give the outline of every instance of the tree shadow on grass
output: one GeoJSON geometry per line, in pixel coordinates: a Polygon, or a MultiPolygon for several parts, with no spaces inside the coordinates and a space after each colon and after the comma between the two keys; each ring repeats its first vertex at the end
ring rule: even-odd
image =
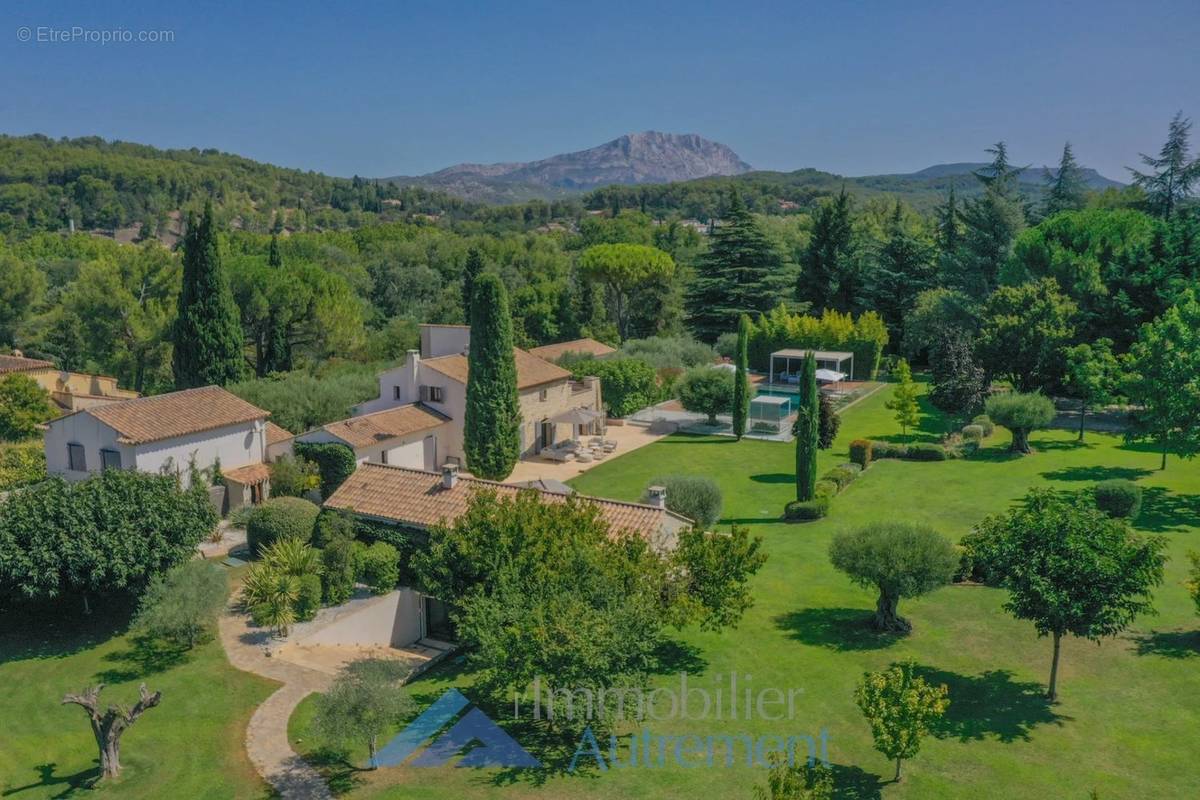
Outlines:
{"type": "Polygon", "coordinates": [[[1151,487],[1144,490],[1142,509],[1134,524],[1136,528],[1157,533],[1181,531],[1190,527],[1200,527],[1200,495],[1189,495],[1172,493],[1162,487],[1151,487]]]}
{"type": "Polygon", "coordinates": [[[302,759],[319,772],[333,795],[339,796],[349,793],[364,783],[361,773],[371,771],[351,763],[348,751],[332,747],[322,747],[304,755],[302,759]]]}
{"type": "Polygon", "coordinates": [[[894,634],[878,633],[871,625],[872,613],[861,609],[841,608],[808,608],[775,617],[774,622],[778,628],[788,631],[792,638],[804,643],[840,651],[855,651],[881,649],[892,645],[902,637],[894,634]]]}
{"type": "Polygon", "coordinates": [[[833,764],[831,768],[834,780],[833,799],[838,800],[880,800],[882,793],[882,789],[886,784],[879,775],[867,772],[859,767],[833,764]]]}
{"type": "Polygon", "coordinates": [[[1001,463],[1019,460],[1025,456],[1019,453],[1012,452],[1008,441],[994,441],[990,445],[983,447],[968,455],[967,459],[973,462],[984,462],[1001,463]]]}
{"type": "Polygon", "coordinates": [[[1040,452],[1087,450],[1093,449],[1098,445],[1088,441],[1080,442],[1076,439],[1066,440],[1044,439],[1030,437],[1029,443],[1035,454],[1040,452]]]}
{"type": "Polygon", "coordinates": [[[1130,637],[1134,644],[1138,656],[1155,655],[1176,659],[1186,659],[1200,657],[1200,630],[1186,631],[1153,631],[1149,633],[1130,637]]]}
{"type": "Polygon", "coordinates": [[[131,601],[117,598],[93,602],[93,614],[83,614],[81,601],[76,598],[45,603],[31,603],[0,600],[0,664],[14,661],[31,659],[62,658],[96,646],[122,633],[127,627],[136,605],[131,601]]]}
{"type": "Polygon", "coordinates": [[[796,477],[794,473],[762,473],[764,474],[751,475],[750,480],[757,483],[774,484],[790,484],[795,483],[796,477]]]}
{"type": "Polygon", "coordinates": [[[95,674],[96,680],[105,683],[129,682],[169,670],[186,662],[190,656],[190,652],[186,646],[173,643],[149,635],[139,634],[130,639],[131,647],[125,650],[115,651],[104,656],[104,661],[126,665],[103,670],[95,674]]]}
{"type": "Polygon", "coordinates": [[[1069,467],[1040,473],[1042,477],[1048,480],[1067,481],[1080,481],[1097,482],[1114,479],[1121,479],[1133,481],[1150,474],[1150,470],[1138,468],[1102,466],[1089,466],[1069,467]]]}
{"type": "Polygon", "coordinates": [[[954,738],[964,742],[993,737],[1006,744],[1016,740],[1027,741],[1034,726],[1049,724],[1061,725],[1072,718],[1056,713],[1045,696],[1045,686],[1036,682],[1013,681],[1013,672],[1006,670],[988,670],[974,677],[918,665],[913,672],[934,686],[944,684],[948,687],[950,704],[944,717],[931,724],[931,731],[937,738],[954,738]]]}
{"type": "Polygon", "coordinates": [[[92,789],[100,776],[99,760],[95,758],[93,767],[68,775],[56,775],[57,763],[51,762],[38,765],[33,768],[39,775],[39,781],[19,786],[14,786],[3,792],[0,796],[5,797],[13,796],[29,790],[62,787],[60,791],[47,795],[39,792],[37,796],[47,796],[55,799],[75,797],[76,793],[92,789]]]}
{"type": "Polygon", "coordinates": [[[701,654],[700,649],[693,645],[673,640],[667,640],[660,644],[653,654],[655,662],[654,670],[655,674],[672,675],[684,672],[690,674],[698,674],[704,672],[708,666],[708,662],[701,654]]]}

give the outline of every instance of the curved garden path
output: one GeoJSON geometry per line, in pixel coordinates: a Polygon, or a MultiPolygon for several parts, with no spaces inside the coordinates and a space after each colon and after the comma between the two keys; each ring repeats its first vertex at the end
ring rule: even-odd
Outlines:
{"type": "Polygon", "coordinates": [[[229,660],[236,668],[278,681],[283,685],[256,709],[247,727],[245,741],[246,750],[257,771],[287,800],[333,800],[333,796],[321,776],[305,762],[290,746],[287,733],[288,720],[298,704],[309,694],[326,690],[333,678],[329,675],[268,656],[265,649],[270,636],[266,631],[248,626],[248,615],[231,605],[219,620],[220,638],[229,660]]]}

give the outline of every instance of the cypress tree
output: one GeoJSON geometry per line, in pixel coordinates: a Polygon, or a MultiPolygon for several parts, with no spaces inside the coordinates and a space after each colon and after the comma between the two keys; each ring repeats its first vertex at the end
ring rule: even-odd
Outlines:
{"type": "Polygon", "coordinates": [[[521,420],[514,353],[512,321],[506,292],[498,276],[490,273],[478,276],[473,288],[471,314],[471,341],[468,357],[464,444],[468,470],[477,477],[493,480],[503,480],[509,476],[520,455],[519,437],[521,420]]]}
{"type": "Polygon", "coordinates": [[[701,340],[712,342],[722,333],[732,330],[741,314],[765,313],[778,304],[780,291],[787,278],[784,274],[784,258],[745,206],[737,192],[733,190],[730,197],[730,206],[724,218],[724,223],[712,230],[709,251],[700,258],[686,302],[690,326],[701,340]]]}
{"type": "Polygon", "coordinates": [[[734,387],[732,416],[733,432],[738,439],[742,438],[746,430],[750,399],[750,389],[748,377],[748,345],[750,322],[748,315],[742,314],[739,320],[736,356],[736,369],[734,387]]]}
{"type": "Polygon", "coordinates": [[[462,306],[464,318],[469,326],[472,322],[472,300],[475,283],[484,270],[484,261],[481,251],[476,247],[471,247],[468,252],[464,270],[462,289],[462,306]]]}
{"type": "Polygon", "coordinates": [[[243,336],[238,313],[221,261],[211,199],[206,204],[199,222],[190,217],[183,244],[183,277],[173,338],[174,343],[173,366],[176,388],[183,389],[209,385],[222,385],[240,379],[243,371],[243,336]]]}
{"type": "Polygon", "coordinates": [[[274,268],[282,267],[283,264],[277,235],[272,235],[268,253],[268,265],[274,268]]]}
{"type": "Polygon", "coordinates": [[[820,404],[815,373],[815,356],[811,352],[805,357],[799,387],[799,406],[797,419],[793,427],[796,445],[796,501],[808,501],[814,498],[817,473],[817,455],[819,440],[820,404]]]}
{"type": "MultiPolygon", "coordinates": [[[[262,359],[258,372],[262,375],[278,372],[290,371],[293,367],[291,343],[289,333],[289,325],[280,320],[273,308],[268,315],[266,338],[262,359]]],[[[283,263],[277,236],[272,236],[268,253],[268,265],[275,269],[282,269],[283,263]]]]}

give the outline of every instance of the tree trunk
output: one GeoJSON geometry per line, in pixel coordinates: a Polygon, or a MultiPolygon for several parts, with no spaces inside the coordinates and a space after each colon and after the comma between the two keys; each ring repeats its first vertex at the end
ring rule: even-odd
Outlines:
{"type": "Polygon", "coordinates": [[[369,753],[369,762],[371,770],[378,769],[377,754],[377,737],[373,735],[369,737],[368,745],[369,753]]]}
{"type": "Polygon", "coordinates": [[[897,757],[896,762],[896,767],[893,782],[899,782],[901,778],[901,767],[902,759],[897,757]]]}
{"type": "Polygon", "coordinates": [[[1053,702],[1057,700],[1057,680],[1061,641],[1061,633],[1055,632],[1053,635],[1053,655],[1052,664],[1047,695],[1047,699],[1053,702]]]}
{"type": "Polygon", "coordinates": [[[120,758],[120,739],[123,733],[148,709],[158,705],[161,699],[161,692],[150,693],[143,682],[139,688],[140,700],[130,709],[118,706],[111,706],[104,712],[100,711],[98,700],[99,693],[104,687],[104,683],[88,689],[80,694],[68,694],[63,697],[62,704],[77,704],[87,712],[99,752],[102,778],[118,777],[121,769],[120,758]]]}
{"type": "Polygon", "coordinates": [[[1029,454],[1031,451],[1028,440],[1028,430],[1021,428],[1014,428],[1012,431],[1012,437],[1011,452],[1023,454],[1029,454]]]}
{"type": "Polygon", "coordinates": [[[1160,470],[1165,470],[1167,464],[1168,444],[1168,436],[1164,433],[1161,437],[1161,457],[1160,470]]]}
{"type": "Polygon", "coordinates": [[[1078,433],[1078,441],[1083,442],[1085,434],[1084,422],[1087,409],[1086,402],[1081,402],[1080,415],[1080,421],[1078,433]]]}
{"type": "Polygon", "coordinates": [[[911,625],[908,621],[897,614],[898,596],[881,590],[877,603],[877,609],[873,619],[873,625],[877,631],[892,633],[906,633],[911,631],[911,625]]]}
{"type": "Polygon", "coordinates": [[[716,426],[718,423],[717,416],[715,412],[710,412],[708,416],[707,424],[711,426],[716,426]]]}

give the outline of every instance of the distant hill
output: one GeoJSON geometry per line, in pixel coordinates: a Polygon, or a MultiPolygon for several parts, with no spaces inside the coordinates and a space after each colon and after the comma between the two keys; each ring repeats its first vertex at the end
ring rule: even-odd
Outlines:
{"type": "Polygon", "coordinates": [[[493,164],[460,164],[421,176],[400,176],[384,179],[402,185],[417,185],[470,199],[494,203],[516,202],[535,198],[550,199],[579,194],[602,186],[621,185],[663,184],[717,176],[741,175],[752,168],[729,147],[694,134],[677,134],[648,131],[625,135],[596,147],[535,161],[493,164]]]}
{"type": "MultiPolygon", "coordinates": [[[[986,163],[961,162],[934,165],[912,173],[881,175],[864,178],[895,178],[919,180],[932,180],[956,177],[969,177],[976,171],[990,166],[986,163]]],[[[1091,189],[1121,188],[1126,184],[1107,178],[1091,168],[1083,168],[1081,172],[1085,185],[1091,189]]],[[[1047,170],[1053,175],[1057,175],[1057,168],[1032,166],[1021,171],[1019,181],[1026,184],[1044,184],[1044,174],[1047,170]]]]}

